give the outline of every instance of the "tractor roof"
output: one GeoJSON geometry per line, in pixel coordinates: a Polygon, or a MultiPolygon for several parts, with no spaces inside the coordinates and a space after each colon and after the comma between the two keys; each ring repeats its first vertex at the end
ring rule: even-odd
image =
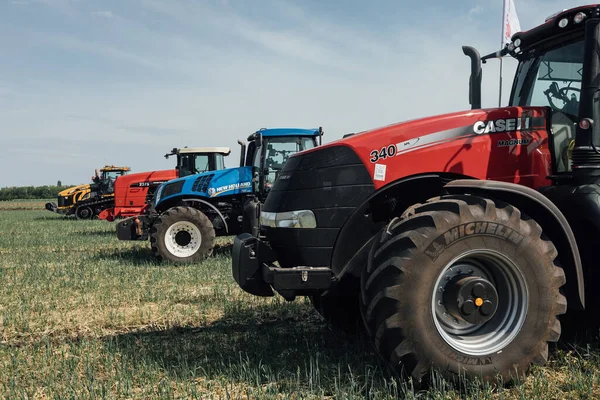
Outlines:
{"type": "Polygon", "coordinates": [[[116,171],[130,171],[131,169],[130,167],[120,166],[109,165],[105,165],[104,167],[99,170],[103,172],[116,171]]]}
{"type": "Polygon", "coordinates": [[[181,154],[198,153],[217,153],[225,155],[229,155],[231,151],[231,149],[227,147],[200,147],[190,148],[187,147],[183,148],[177,149],[177,153],[181,154]]]}
{"type": "Polygon", "coordinates": [[[511,38],[515,48],[520,48],[519,56],[525,54],[529,49],[533,48],[546,41],[549,37],[573,32],[583,26],[580,22],[587,18],[592,18],[597,14],[598,3],[589,5],[577,7],[560,11],[546,18],[544,23],[526,31],[521,31],[514,34],[511,38]],[[581,13],[585,17],[576,21],[575,16],[581,13]],[[564,18],[566,25],[559,25],[564,18]]]}
{"type": "Polygon", "coordinates": [[[261,129],[252,134],[248,136],[247,140],[252,141],[256,139],[256,135],[260,134],[264,137],[270,137],[303,136],[307,136],[316,137],[322,135],[322,128],[314,128],[310,129],[298,128],[261,128],[261,129]]]}
{"type": "Polygon", "coordinates": [[[285,136],[319,136],[319,128],[306,129],[302,128],[263,128],[255,133],[261,133],[264,137],[285,136]]]}

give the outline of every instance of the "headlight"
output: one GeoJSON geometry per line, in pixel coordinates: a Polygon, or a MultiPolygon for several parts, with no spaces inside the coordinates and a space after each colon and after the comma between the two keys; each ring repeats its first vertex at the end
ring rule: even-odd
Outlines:
{"type": "Polygon", "coordinates": [[[310,210],[299,210],[297,211],[291,211],[278,213],[261,211],[260,221],[260,225],[276,228],[316,228],[316,219],[314,213],[310,210]]]}

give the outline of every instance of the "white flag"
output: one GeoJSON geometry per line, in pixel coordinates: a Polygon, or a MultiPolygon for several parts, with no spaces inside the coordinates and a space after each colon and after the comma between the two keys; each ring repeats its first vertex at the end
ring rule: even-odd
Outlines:
{"type": "Polygon", "coordinates": [[[504,47],[505,44],[510,43],[510,40],[513,35],[521,30],[518,18],[514,4],[513,0],[504,0],[503,14],[503,18],[502,39],[501,47],[504,47]]]}

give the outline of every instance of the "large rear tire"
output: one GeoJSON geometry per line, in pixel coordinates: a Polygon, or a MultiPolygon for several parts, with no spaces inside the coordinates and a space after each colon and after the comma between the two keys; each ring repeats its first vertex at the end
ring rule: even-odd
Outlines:
{"type": "Polygon", "coordinates": [[[566,299],[559,291],[566,281],[564,273],[556,262],[557,250],[543,234],[540,226],[513,206],[476,196],[444,196],[414,208],[409,216],[389,224],[375,242],[361,278],[361,316],[378,352],[397,374],[411,376],[418,381],[429,376],[432,368],[451,381],[458,377],[476,378],[499,383],[507,383],[515,378],[524,376],[532,364],[544,365],[548,356],[548,342],[555,342],[560,338],[561,326],[557,316],[566,312],[566,299]]]}
{"type": "Polygon", "coordinates": [[[210,256],[214,250],[215,232],[212,223],[205,214],[195,208],[184,206],[179,206],[169,209],[157,218],[150,231],[150,240],[152,251],[159,260],[165,260],[177,263],[199,262],[210,256]]]}

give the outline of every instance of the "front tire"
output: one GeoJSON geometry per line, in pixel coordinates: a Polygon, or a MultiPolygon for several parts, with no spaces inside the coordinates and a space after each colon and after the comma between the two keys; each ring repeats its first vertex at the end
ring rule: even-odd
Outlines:
{"type": "Polygon", "coordinates": [[[205,214],[195,208],[183,206],[178,206],[170,209],[160,215],[151,228],[150,239],[152,251],[159,260],[165,260],[178,263],[199,262],[210,256],[214,250],[215,232],[212,223],[205,214]]]}
{"type": "Polygon", "coordinates": [[[368,263],[361,277],[361,315],[378,352],[396,373],[409,375],[418,381],[429,376],[432,367],[448,379],[454,380],[458,375],[500,383],[523,377],[532,364],[544,365],[548,358],[548,342],[555,342],[560,338],[561,328],[557,315],[566,313],[566,299],[558,292],[566,280],[563,270],[556,264],[557,250],[543,234],[540,226],[513,206],[474,196],[445,196],[416,207],[408,218],[393,222],[383,230],[372,248],[368,263]]]}

